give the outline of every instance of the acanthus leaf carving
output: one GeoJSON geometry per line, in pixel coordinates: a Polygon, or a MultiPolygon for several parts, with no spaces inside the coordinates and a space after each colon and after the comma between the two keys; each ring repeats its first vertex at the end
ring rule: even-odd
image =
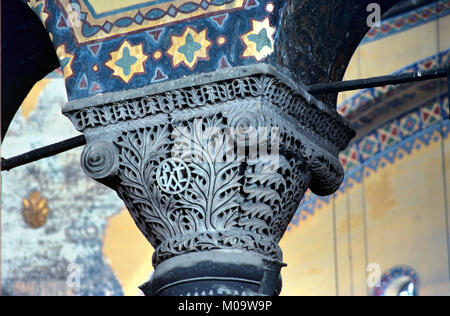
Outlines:
{"type": "Polygon", "coordinates": [[[321,116],[319,110],[304,100],[276,78],[266,75],[259,75],[175,90],[97,108],[89,108],[70,114],[79,126],[91,127],[86,133],[103,135],[114,128],[113,140],[106,148],[113,148],[118,160],[114,173],[114,187],[125,202],[136,224],[155,248],[153,262],[155,266],[172,257],[193,252],[221,249],[238,249],[253,252],[275,260],[283,259],[278,244],[294,215],[304,193],[311,184],[328,184],[331,189],[341,180],[341,170],[337,156],[338,149],[349,135],[347,127],[338,124],[336,118],[327,115],[321,116]],[[326,131],[336,123],[340,132],[326,131]],[[248,134],[265,128],[265,133],[248,134]],[[250,152],[254,146],[258,152],[250,152]],[[318,122],[325,118],[325,123],[318,122]]]}
{"type": "Polygon", "coordinates": [[[180,205],[185,208],[189,209],[192,205],[205,218],[204,225],[204,230],[221,229],[228,228],[229,224],[233,223],[233,217],[235,217],[239,206],[238,200],[240,183],[239,184],[240,177],[239,173],[240,163],[229,147],[229,136],[223,132],[226,127],[221,123],[219,119],[207,117],[203,119],[188,123],[188,128],[176,138],[187,146],[192,145],[190,150],[185,150],[182,156],[183,160],[187,161],[194,179],[191,186],[191,191],[196,198],[192,200],[192,195],[180,195],[180,205]],[[223,159],[224,154],[229,159],[223,159]]]}

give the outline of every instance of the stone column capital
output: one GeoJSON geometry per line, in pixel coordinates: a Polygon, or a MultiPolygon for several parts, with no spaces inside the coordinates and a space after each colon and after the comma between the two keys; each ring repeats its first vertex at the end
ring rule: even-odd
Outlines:
{"type": "Polygon", "coordinates": [[[200,292],[218,294],[217,283],[221,284],[223,293],[233,292],[257,295],[276,295],[280,289],[279,276],[283,258],[278,244],[296,211],[305,191],[309,188],[317,194],[325,195],[335,192],[342,182],[344,174],[338,159],[339,151],[346,147],[355,133],[347,122],[332,109],[308,94],[303,87],[278,72],[271,66],[264,64],[177,80],[165,85],[156,85],[122,94],[114,93],[68,103],[63,110],[77,129],[86,135],[87,143],[82,156],[82,167],[89,176],[113,188],[124,201],[137,225],[155,249],[153,264],[156,269],[155,277],[142,288],[150,295],[185,295],[200,292]],[[236,259],[251,261],[247,277],[240,272],[236,259]],[[207,268],[207,263],[222,267],[221,272],[207,268]],[[224,257],[234,260],[221,263],[224,257]],[[172,272],[166,274],[159,271],[168,269],[172,272]],[[190,272],[180,273],[190,266],[190,272]]]}

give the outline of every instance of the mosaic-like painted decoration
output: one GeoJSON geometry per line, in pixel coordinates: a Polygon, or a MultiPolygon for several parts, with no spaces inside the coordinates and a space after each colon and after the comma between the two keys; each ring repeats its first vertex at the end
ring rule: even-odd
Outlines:
{"type": "Polygon", "coordinates": [[[134,76],[140,74],[145,74],[145,63],[149,57],[144,53],[143,48],[143,43],[135,46],[131,44],[125,39],[121,46],[117,50],[110,53],[111,59],[105,63],[106,66],[113,70],[113,76],[121,79],[127,84],[131,81],[134,76]]]}
{"type": "MultiPolygon", "coordinates": [[[[366,132],[364,136],[356,140],[345,150],[340,155],[340,161],[344,168],[346,175],[344,182],[336,195],[343,194],[357,184],[361,183],[364,177],[369,177],[379,169],[400,160],[406,155],[410,155],[433,142],[437,142],[448,138],[450,131],[449,103],[447,93],[444,89],[441,94],[430,99],[426,96],[426,100],[415,107],[393,118],[372,130],[366,132]]],[[[389,110],[406,107],[417,99],[422,90],[431,91],[436,91],[436,83],[429,83],[418,87],[409,85],[392,86],[373,88],[364,90],[342,103],[338,108],[339,112],[350,120],[357,130],[369,126],[382,114],[389,113],[389,110]],[[395,96],[390,103],[382,101],[390,96],[395,96]],[[402,94],[407,97],[401,98],[402,94]]],[[[332,202],[332,197],[319,197],[308,191],[305,195],[294,219],[292,225],[300,225],[324,206],[332,202]]],[[[400,72],[429,70],[448,63],[450,59],[450,49],[417,62],[404,68],[400,72]]]]}
{"type": "Polygon", "coordinates": [[[103,0],[24,0],[34,10],[44,23],[56,48],[63,67],[69,100],[89,97],[102,93],[135,89],[159,82],[167,81],[198,73],[212,72],[223,68],[249,65],[260,62],[270,62],[276,45],[275,38],[277,19],[276,11],[281,3],[263,0],[160,0],[156,1],[140,0],[109,1],[103,0]]]}
{"type": "Polygon", "coordinates": [[[141,32],[153,28],[166,26],[204,17],[243,9],[246,0],[192,0],[188,1],[176,0],[158,0],[154,1],[144,0],[123,0],[119,1],[99,0],[86,0],[82,1],[64,0],[58,0],[60,6],[66,17],[70,17],[73,12],[74,7],[79,8],[80,15],[79,17],[81,26],[74,28],[74,35],[78,43],[83,44],[88,42],[111,39],[117,36],[122,36],[132,33],[141,32]]]}
{"type": "Polygon", "coordinates": [[[450,2],[447,0],[442,0],[427,5],[410,12],[386,20],[382,22],[381,27],[377,28],[372,28],[361,43],[364,44],[372,42],[407,30],[433,21],[439,18],[442,18],[450,14],[450,2]]]}
{"type": "Polygon", "coordinates": [[[28,3],[28,4],[30,7],[39,17],[43,23],[45,26],[50,16],[47,10],[47,5],[46,1],[38,0],[29,0],[28,3]]]}
{"type": "Polygon", "coordinates": [[[171,45],[167,53],[171,57],[173,69],[182,64],[192,70],[196,65],[199,60],[209,60],[208,51],[212,44],[213,43],[207,39],[207,29],[202,30],[201,32],[197,32],[194,28],[188,27],[181,36],[171,35],[171,45]]]}
{"type": "MultiPolygon", "coordinates": [[[[27,2],[44,23],[57,50],[60,60],[67,62],[70,56],[70,63],[64,69],[69,100],[93,96],[100,93],[127,90],[143,87],[154,83],[176,79],[193,74],[211,72],[228,67],[243,66],[261,62],[273,63],[273,53],[277,45],[276,36],[278,21],[277,13],[284,2],[260,0],[160,0],[156,1],[140,0],[111,1],[101,0],[22,0],[27,2]],[[111,55],[119,49],[126,39],[131,47],[142,46],[142,51],[129,50],[129,57],[122,60],[129,63],[137,58],[142,60],[133,64],[128,75],[128,67],[122,68],[113,62],[111,55]],[[204,39],[195,41],[194,33],[206,35],[204,39]],[[198,51],[196,44],[203,45],[198,51]],[[144,62],[145,55],[150,57],[144,62]],[[185,54],[179,51],[185,49],[185,54]]],[[[379,39],[418,26],[449,14],[450,10],[448,1],[438,1],[413,12],[385,21],[381,27],[368,33],[363,43],[379,39]]],[[[360,95],[359,100],[354,100],[353,104],[364,104],[364,96],[360,95]]],[[[345,104],[341,108],[345,113],[345,104]]]]}
{"type": "Polygon", "coordinates": [[[56,50],[58,56],[60,60],[61,68],[63,72],[63,74],[66,80],[70,78],[74,75],[73,67],[74,55],[67,52],[66,49],[66,45],[64,44],[59,46],[58,46],[56,50]]]}
{"type": "MultiPolygon", "coordinates": [[[[393,164],[405,156],[411,154],[432,142],[437,142],[448,138],[450,131],[450,120],[448,114],[449,101],[446,92],[439,97],[386,123],[383,127],[374,131],[350,146],[340,156],[341,163],[346,171],[346,177],[342,186],[336,194],[344,194],[347,189],[351,189],[355,183],[360,183],[364,177],[369,177],[380,168],[384,168],[388,164],[393,164]],[[386,139],[390,139],[389,145],[386,144],[386,139]]],[[[305,196],[293,221],[292,225],[298,225],[312,215],[324,205],[330,203],[332,197],[318,197],[309,192],[305,196]]]]}
{"type": "Polygon", "coordinates": [[[241,57],[253,57],[256,61],[260,61],[268,56],[273,53],[274,49],[274,36],[276,29],[270,25],[270,21],[268,17],[262,21],[252,20],[252,29],[246,34],[242,35],[242,40],[246,47],[241,57]]]}

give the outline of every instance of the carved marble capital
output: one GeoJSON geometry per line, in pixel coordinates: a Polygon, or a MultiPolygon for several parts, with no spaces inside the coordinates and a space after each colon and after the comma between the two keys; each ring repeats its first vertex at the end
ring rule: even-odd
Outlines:
{"type": "MultiPolygon", "coordinates": [[[[335,111],[307,94],[300,84],[294,83],[270,66],[259,65],[184,79],[120,94],[115,93],[69,103],[64,110],[77,129],[86,135],[87,143],[82,156],[82,167],[89,176],[113,188],[124,201],[138,227],[155,249],[153,264],[157,270],[162,263],[195,253],[202,256],[213,251],[248,253],[274,263],[281,269],[282,253],[278,245],[307,188],[320,195],[330,194],[337,190],[343,179],[344,173],[338,159],[339,152],[345,148],[355,133],[335,111]]],[[[171,287],[156,280],[145,286],[149,293],[165,293],[161,288],[171,287]]],[[[277,294],[274,285],[272,289],[262,293],[255,288],[247,291],[269,295],[277,294]]],[[[267,276],[263,273],[265,279],[278,280],[267,276]]],[[[262,288],[267,281],[260,280],[262,288]]]]}

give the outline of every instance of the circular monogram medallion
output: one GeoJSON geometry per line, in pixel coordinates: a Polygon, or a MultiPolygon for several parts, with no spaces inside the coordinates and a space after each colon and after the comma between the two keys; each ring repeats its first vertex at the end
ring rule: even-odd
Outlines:
{"type": "Polygon", "coordinates": [[[158,184],[162,191],[171,194],[178,194],[184,192],[187,188],[190,182],[191,174],[189,169],[185,162],[179,159],[173,158],[169,158],[162,162],[157,171],[157,180],[158,184]]]}

